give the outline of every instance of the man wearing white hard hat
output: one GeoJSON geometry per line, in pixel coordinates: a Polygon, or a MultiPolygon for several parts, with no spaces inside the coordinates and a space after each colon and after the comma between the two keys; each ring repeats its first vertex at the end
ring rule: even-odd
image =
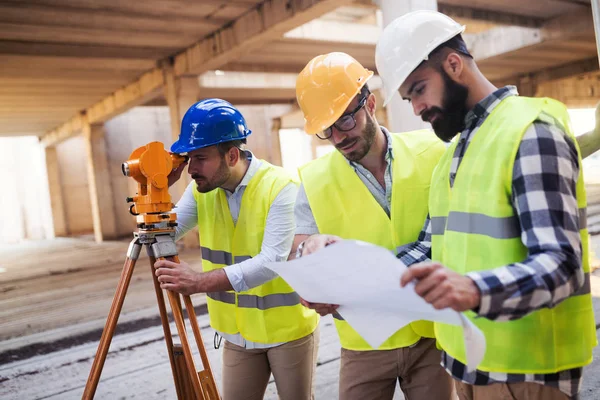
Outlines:
{"type": "Polygon", "coordinates": [[[442,364],[455,380],[460,399],[563,399],[576,397],[580,389],[583,367],[591,362],[596,335],[590,291],[586,199],[581,168],[581,155],[564,105],[552,99],[520,97],[513,86],[497,88],[479,71],[461,36],[465,28],[443,14],[430,11],[417,11],[398,18],[385,29],[377,46],[376,64],[383,83],[387,103],[396,92],[412,103],[416,115],[431,123],[437,136],[450,145],[433,174],[429,199],[429,214],[421,235],[424,239],[398,255],[407,264],[415,264],[401,277],[401,286],[414,281],[416,292],[437,309],[450,308],[466,314],[485,334],[487,342],[486,355],[476,371],[467,371],[462,328],[435,323],[436,337],[443,350],[442,364]]]}

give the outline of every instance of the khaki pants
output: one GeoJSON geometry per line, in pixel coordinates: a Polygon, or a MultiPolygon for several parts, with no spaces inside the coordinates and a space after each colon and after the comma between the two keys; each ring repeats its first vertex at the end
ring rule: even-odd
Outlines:
{"type": "Polygon", "coordinates": [[[414,346],[390,350],[356,351],[342,349],[341,358],[339,393],[340,400],[392,400],[397,380],[407,400],[449,400],[454,398],[453,385],[453,380],[440,365],[441,359],[441,352],[436,348],[435,339],[423,338],[414,346]]]}
{"type": "Polygon", "coordinates": [[[531,382],[509,383],[496,383],[488,385],[471,385],[459,381],[455,381],[456,390],[460,400],[566,400],[570,397],[558,389],[531,382]]]}
{"type": "Polygon", "coordinates": [[[313,383],[319,339],[319,326],[312,334],[305,337],[276,347],[265,349],[253,349],[249,350],[225,341],[223,352],[223,377],[222,400],[253,400],[263,399],[271,373],[273,374],[279,397],[283,400],[306,400],[314,398],[313,389],[313,383]]]}

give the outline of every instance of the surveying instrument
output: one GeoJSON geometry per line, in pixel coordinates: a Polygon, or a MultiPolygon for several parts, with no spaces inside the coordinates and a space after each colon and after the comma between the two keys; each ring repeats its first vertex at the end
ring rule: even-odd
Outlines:
{"type": "Polygon", "coordinates": [[[162,289],[154,270],[154,263],[159,259],[165,259],[179,263],[178,254],[175,241],[176,214],[171,212],[173,206],[168,189],[168,174],[186,160],[185,157],[168,153],[161,142],[152,142],[133,151],[128,161],[122,164],[123,174],[136,180],[138,184],[137,196],[126,199],[133,203],[130,207],[130,213],[136,216],[137,229],[129,246],[123,269],[85,388],[83,399],[93,399],[131,278],[143,244],[148,254],[155,291],[167,348],[178,399],[215,400],[220,398],[202,339],[192,302],[189,296],[182,296],[204,369],[197,372],[187,335],[184,321],[180,294],[167,290],[167,296],[180,340],[182,345],[174,345],[162,289]]]}

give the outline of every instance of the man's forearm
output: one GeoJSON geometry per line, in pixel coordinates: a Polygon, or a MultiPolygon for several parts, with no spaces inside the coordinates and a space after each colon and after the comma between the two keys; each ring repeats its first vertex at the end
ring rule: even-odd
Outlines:
{"type": "Polygon", "coordinates": [[[599,150],[600,150],[600,129],[594,130],[581,135],[576,138],[580,149],[582,159],[585,158],[599,150]]]}
{"type": "Polygon", "coordinates": [[[218,269],[212,271],[199,273],[197,288],[196,292],[200,293],[226,291],[234,290],[224,270],[222,269],[218,269]]]}

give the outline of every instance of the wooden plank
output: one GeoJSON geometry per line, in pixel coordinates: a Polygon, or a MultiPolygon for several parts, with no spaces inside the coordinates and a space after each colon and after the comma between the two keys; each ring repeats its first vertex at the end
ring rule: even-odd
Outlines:
{"type": "Polygon", "coordinates": [[[184,0],[145,0],[143,8],[135,2],[116,0],[103,0],[101,3],[96,0],[9,0],[10,3],[22,3],[29,4],[44,5],[66,9],[72,8],[77,9],[83,9],[97,11],[110,11],[121,14],[128,14],[148,16],[177,16],[203,18],[209,18],[217,11],[226,5],[230,6],[243,7],[247,9],[261,2],[258,0],[204,0],[191,2],[184,0]]]}
{"type": "Polygon", "coordinates": [[[22,3],[0,4],[0,22],[52,26],[60,26],[86,28],[105,30],[123,30],[174,33],[181,33],[185,32],[200,36],[210,33],[219,28],[227,20],[220,20],[216,18],[201,18],[181,15],[173,16],[168,14],[158,15],[142,15],[138,12],[130,14],[105,9],[95,10],[79,8],[63,8],[55,6],[26,4],[22,3]]]}
{"type": "MultiPolygon", "coordinates": [[[[535,17],[547,19],[559,16],[568,13],[580,10],[587,7],[584,5],[572,2],[569,0],[537,0],[533,1],[513,0],[504,0],[500,2],[493,0],[473,0],[468,2],[469,6],[479,9],[497,12],[501,12],[531,17],[535,17]]],[[[439,4],[458,6],[464,6],[465,0],[438,0],[439,4]]]]}
{"type": "Polygon", "coordinates": [[[98,243],[116,238],[116,227],[115,214],[110,177],[108,170],[108,161],[106,151],[106,147],[103,124],[94,124],[84,123],[83,130],[83,134],[85,141],[87,160],[88,183],[89,189],[95,241],[98,243]]]}
{"type": "Polygon", "coordinates": [[[579,11],[559,16],[545,23],[542,27],[540,34],[541,41],[548,41],[556,39],[561,40],[567,40],[574,37],[583,36],[594,36],[594,24],[590,8],[587,7],[579,11]]]}
{"type": "Polygon", "coordinates": [[[46,134],[40,141],[43,146],[54,146],[63,141],[82,132],[85,123],[83,115],[77,115],[66,122],[57,128],[46,134]]]}
{"type": "Polygon", "coordinates": [[[34,65],[23,65],[22,68],[2,68],[2,76],[5,78],[32,78],[39,77],[43,72],[43,76],[52,79],[65,79],[68,77],[72,77],[73,79],[94,80],[117,79],[128,82],[141,74],[144,70],[132,71],[126,71],[94,70],[73,69],[53,70],[42,71],[34,65]]]}
{"type": "Polygon", "coordinates": [[[9,40],[87,44],[136,46],[160,48],[185,47],[191,45],[196,37],[175,33],[161,33],[141,31],[134,31],[111,29],[111,30],[79,28],[60,26],[45,26],[30,24],[21,24],[0,22],[0,38],[9,40]]]}
{"type": "Polygon", "coordinates": [[[111,58],[128,58],[149,59],[156,60],[177,52],[178,47],[162,47],[160,48],[113,45],[54,43],[45,41],[41,42],[27,42],[11,40],[0,40],[0,54],[44,55],[63,57],[88,57],[111,58]]]}
{"type": "Polygon", "coordinates": [[[47,56],[21,55],[14,55],[0,54],[0,65],[2,65],[4,76],[4,70],[14,68],[24,68],[32,70],[41,70],[45,71],[52,70],[97,70],[120,71],[136,71],[152,69],[155,65],[155,61],[146,59],[118,58],[83,57],[47,56]]]}
{"type": "Polygon", "coordinates": [[[142,104],[160,95],[164,80],[163,71],[156,67],[155,69],[143,75],[139,79],[123,88],[116,91],[111,95],[87,109],[86,114],[90,123],[93,124],[105,121],[137,105],[142,104]]]}
{"type": "Polygon", "coordinates": [[[42,77],[38,76],[26,77],[9,77],[0,76],[0,86],[11,87],[58,87],[63,87],[66,89],[70,87],[80,87],[84,88],[91,87],[103,87],[108,89],[112,87],[123,85],[129,82],[127,79],[115,77],[99,80],[90,80],[85,78],[65,76],[59,77],[42,77]]]}
{"type": "Polygon", "coordinates": [[[445,14],[454,19],[469,19],[479,21],[484,21],[499,24],[515,26],[528,27],[536,28],[541,26],[544,20],[536,16],[527,16],[500,11],[492,11],[478,8],[452,5],[441,3],[438,6],[438,11],[445,14]]]}
{"type": "Polygon", "coordinates": [[[191,74],[199,74],[211,69],[215,69],[237,58],[243,54],[261,47],[265,42],[281,36],[286,32],[342,5],[349,4],[351,0],[267,0],[259,7],[248,12],[228,26],[209,36],[175,57],[174,69],[176,76],[191,74]]]}

